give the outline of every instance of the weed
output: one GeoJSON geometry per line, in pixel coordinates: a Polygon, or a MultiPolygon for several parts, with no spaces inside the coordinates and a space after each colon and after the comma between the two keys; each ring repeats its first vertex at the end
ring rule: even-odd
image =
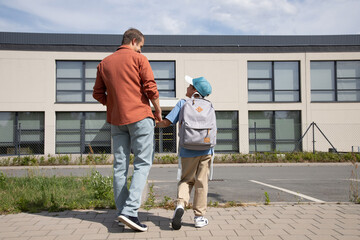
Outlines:
{"type": "Polygon", "coordinates": [[[149,190],[147,198],[144,204],[144,209],[149,210],[154,207],[155,207],[155,198],[154,189],[153,191],[154,184],[152,184],[149,186],[149,190]]]}
{"type": "Polygon", "coordinates": [[[91,179],[90,181],[92,189],[93,189],[95,199],[111,199],[113,187],[113,181],[111,177],[102,176],[98,171],[94,170],[92,170],[91,179]]]}
{"type": "Polygon", "coordinates": [[[2,189],[5,185],[7,180],[6,177],[6,176],[1,170],[0,172],[0,186],[2,189]]]}
{"type": "Polygon", "coordinates": [[[210,203],[209,201],[208,206],[213,207],[218,207],[219,206],[219,202],[218,201],[212,202],[210,199],[210,203]]]}
{"type": "Polygon", "coordinates": [[[353,154],[353,162],[352,160],[353,167],[350,178],[350,184],[349,199],[350,201],[355,203],[360,204],[359,187],[359,172],[356,156],[355,158],[355,154],[353,154]]]}
{"type": "Polygon", "coordinates": [[[270,204],[270,200],[269,195],[267,192],[264,193],[265,197],[265,205],[269,205],[270,204]]]}

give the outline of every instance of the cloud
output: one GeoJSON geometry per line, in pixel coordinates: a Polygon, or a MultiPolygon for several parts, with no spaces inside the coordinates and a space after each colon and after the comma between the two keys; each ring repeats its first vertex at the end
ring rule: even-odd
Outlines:
{"type": "Polygon", "coordinates": [[[329,0],[325,1],[311,0],[197,0],[174,0],[170,1],[160,0],[139,0],[129,1],[107,0],[100,1],[90,0],[10,0],[0,0],[0,31],[60,32],[71,33],[104,33],[117,34],[122,33],[130,27],[137,27],[145,34],[217,34],[280,35],[313,34],[341,34],[360,33],[360,15],[358,11],[360,7],[360,0],[329,0]]]}

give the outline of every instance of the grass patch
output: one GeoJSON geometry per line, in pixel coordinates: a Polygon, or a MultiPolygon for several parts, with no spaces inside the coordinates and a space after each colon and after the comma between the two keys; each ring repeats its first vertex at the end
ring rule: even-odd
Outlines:
{"type": "Polygon", "coordinates": [[[8,177],[0,172],[0,213],[4,214],[22,212],[59,211],[75,209],[113,208],[115,208],[114,199],[112,192],[112,179],[109,177],[103,177],[95,170],[90,177],[46,177],[40,176],[18,177],[8,177]]]}
{"type": "MultiPolygon", "coordinates": [[[[343,153],[321,152],[291,152],[287,153],[271,152],[267,152],[263,153],[245,154],[240,153],[228,154],[216,154],[215,156],[214,163],[292,163],[315,162],[360,162],[360,153],[343,153]]],[[[113,165],[113,156],[108,154],[92,154],[92,153],[85,156],[69,155],[58,155],[54,156],[50,155],[46,156],[35,156],[33,155],[17,157],[0,157],[0,166],[33,166],[56,165],[113,165]]],[[[174,153],[169,154],[155,154],[153,164],[174,164],[178,163],[178,156],[174,153]]],[[[130,156],[130,163],[133,163],[134,157],[132,153],[130,156]]]]}

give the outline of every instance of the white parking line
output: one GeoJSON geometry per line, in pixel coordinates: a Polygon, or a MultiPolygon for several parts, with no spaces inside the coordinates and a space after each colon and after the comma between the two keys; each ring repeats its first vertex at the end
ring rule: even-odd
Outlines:
{"type": "Polygon", "coordinates": [[[278,187],[264,183],[258,181],[252,180],[248,180],[251,182],[266,186],[272,188],[288,193],[294,195],[298,196],[305,199],[319,203],[325,203],[325,201],[320,200],[303,194],[299,193],[297,193],[293,191],[278,187]]]}
{"type": "Polygon", "coordinates": [[[350,181],[355,181],[360,182],[360,179],[344,179],[350,181]]]}

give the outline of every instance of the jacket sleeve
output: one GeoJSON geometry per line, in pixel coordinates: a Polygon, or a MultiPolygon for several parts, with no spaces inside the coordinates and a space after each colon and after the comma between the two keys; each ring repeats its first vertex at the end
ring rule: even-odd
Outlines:
{"type": "Polygon", "coordinates": [[[93,88],[93,96],[96,100],[104,105],[106,105],[107,101],[106,87],[101,74],[101,62],[97,67],[97,74],[95,84],[93,88]]]}
{"type": "Polygon", "coordinates": [[[149,99],[155,99],[159,98],[159,93],[157,87],[156,81],[154,79],[153,70],[152,72],[151,66],[148,60],[143,54],[140,63],[140,76],[142,83],[143,89],[149,99]]]}

